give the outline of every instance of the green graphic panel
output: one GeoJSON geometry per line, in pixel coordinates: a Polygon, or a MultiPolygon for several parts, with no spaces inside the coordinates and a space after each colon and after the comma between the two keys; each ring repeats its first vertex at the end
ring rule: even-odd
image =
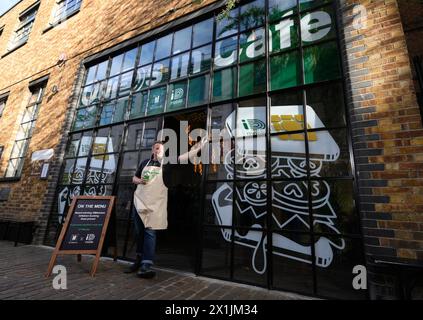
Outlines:
{"type": "Polygon", "coordinates": [[[339,55],[336,42],[330,42],[322,45],[308,47],[304,49],[305,82],[307,84],[328,80],[340,77],[341,73],[339,61],[339,55]]]}
{"type": "Polygon", "coordinates": [[[167,110],[170,111],[181,109],[185,108],[186,96],[187,96],[186,91],[187,93],[187,83],[185,80],[184,82],[180,82],[176,83],[170,85],[170,89],[168,95],[168,105],[167,110]]]}
{"type": "Polygon", "coordinates": [[[190,80],[188,100],[188,106],[190,107],[199,105],[207,103],[209,99],[209,89],[210,77],[207,73],[207,75],[201,76],[190,80]]]}
{"type": "Polygon", "coordinates": [[[297,86],[301,84],[301,70],[300,55],[298,51],[288,53],[271,57],[270,60],[271,86],[271,90],[282,89],[297,86]]]}
{"type": "Polygon", "coordinates": [[[256,62],[240,66],[239,81],[239,96],[244,96],[252,94],[264,92],[266,89],[266,65],[265,60],[261,60],[256,62]]]}
{"type": "Polygon", "coordinates": [[[166,87],[161,87],[151,90],[150,93],[148,107],[147,114],[150,115],[162,113],[164,110],[166,95],[166,87]]]}
{"type": "Polygon", "coordinates": [[[230,68],[222,70],[215,72],[213,82],[213,101],[218,101],[235,98],[236,78],[236,68],[230,68]]]}

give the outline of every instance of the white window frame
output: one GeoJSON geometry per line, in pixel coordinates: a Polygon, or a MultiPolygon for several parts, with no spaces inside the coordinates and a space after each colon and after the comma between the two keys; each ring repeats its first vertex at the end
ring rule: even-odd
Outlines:
{"type": "Polygon", "coordinates": [[[20,14],[19,18],[19,22],[18,26],[13,33],[12,37],[8,46],[8,51],[11,51],[21,46],[27,42],[31,33],[38,11],[40,2],[37,2],[22,13],[20,14]]]}
{"type": "Polygon", "coordinates": [[[55,25],[60,23],[68,18],[73,14],[79,11],[81,7],[82,3],[82,0],[57,0],[56,5],[52,13],[50,25],[55,25]]]}

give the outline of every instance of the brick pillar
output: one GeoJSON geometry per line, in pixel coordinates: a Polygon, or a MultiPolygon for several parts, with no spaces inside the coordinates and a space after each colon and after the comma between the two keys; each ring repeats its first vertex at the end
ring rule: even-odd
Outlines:
{"type": "MultiPolygon", "coordinates": [[[[423,131],[412,76],[406,41],[396,0],[375,1],[371,0],[341,0],[340,5],[343,35],[344,59],[347,81],[348,101],[353,137],[353,146],[359,185],[359,195],[366,256],[368,261],[375,257],[383,259],[392,259],[410,262],[423,259],[423,131]]],[[[374,277],[370,277],[370,286],[371,297],[394,297],[397,291],[391,277],[378,274],[374,277]]]]}
{"type": "MultiPolygon", "coordinates": [[[[53,207],[56,203],[55,199],[60,173],[64,158],[68,139],[68,134],[70,130],[77,105],[85,73],[85,69],[82,64],[81,64],[77,72],[73,87],[71,96],[69,98],[69,104],[66,113],[66,117],[60,133],[61,136],[59,144],[56,146],[54,158],[49,172],[48,185],[46,189],[42,205],[37,222],[37,228],[33,242],[35,244],[43,244],[45,236],[48,231],[48,223],[53,207]]],[[[55,233],[55,229],[50,231],[55,233]]]]}

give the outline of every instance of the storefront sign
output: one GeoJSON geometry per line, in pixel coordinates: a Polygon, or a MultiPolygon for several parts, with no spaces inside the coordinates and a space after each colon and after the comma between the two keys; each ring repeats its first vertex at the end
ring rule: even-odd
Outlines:
{"type": "Polygon", "coordinates": [[[93,277],[97,268],[111,214],[114,206],[115,197],[93,196],[80,196],[75,197],[69,210],[66,221],[64,225],[55,249],[51,259],[47,275],[50,275],[56,259],[58,255],[67,255],[95,254],[96,258],[91,271],[93,277]]]}

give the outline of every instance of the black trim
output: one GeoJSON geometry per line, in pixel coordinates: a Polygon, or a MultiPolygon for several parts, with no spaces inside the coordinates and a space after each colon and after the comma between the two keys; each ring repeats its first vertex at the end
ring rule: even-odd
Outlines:
{"type": "Polygon", "coordinates": [[[35,9],[38,9],[39,5],[40,7],[41,1],[39,0],[33,4],[29,7],[20,13],[19,14],[19,18],[20,18],[25,15],[31,11],[35,9]]]}
{"type": "Polygon", "coordinates": [[[8,98],[10,94],[10,91],[8,91],[2,94],[0,94],[0,100],[4,100],[8,98]]]}
{"type": "Polygon", "coordinates": [[[46,83],[46,81],[47,83],[49,79],[49,75],[49,74],[42,77],[37,79],[30,82],[28,86],[30,89],[34,87],[39,86],[46,83]]]}
{"type": "Polygon", "coordinates": [[[42,32],[42,34],[44,34],[51,30],[57,26],[62,24],[64,22],[68,20],[77,14],[82,10],[79,8],[68,15],[64,18],[59,20],[59,21],[53,23],[49,23],[49,26],[45,28],[42,32]]]}
{"type": "Polygon", "coordinates": [[[181,17],[165,24],[157,27],[133,38],[132,38],[112,47],[95,54],[88,57],[83,60],[83,64],[90,64],[98,60],[114,54],[119,51],[123,49],[127,49],[132,46],[136,46],[140,42],[148,42],[149,38],[157,37],[159,35],[165,33],[170,30],[179,27],[188,22],[192,24],[192,20],[212,13],[216,10],[222,7],[226,4],[226,0],[221,0],[216,2],[187,15],[181,17]]]}

